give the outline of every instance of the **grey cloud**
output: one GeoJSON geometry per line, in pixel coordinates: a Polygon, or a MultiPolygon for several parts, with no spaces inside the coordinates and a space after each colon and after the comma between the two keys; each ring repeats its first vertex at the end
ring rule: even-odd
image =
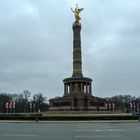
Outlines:
{"type": "MultiPolygon", "coordinates": [[[[22,1],[16,0],[11,1],[9,0],[0,0],[1,4],[0,9],[0,75],[0,87],[1,91],[15,92],[19,92],[25,89],[28,89],[32,91],[39,91],[44,92],[45,96],[52,97],[64,94],[63,93],[63,85],[62,80],[67,77],[71,76],[72,72],[72,23],[74,19],[73,15],[70,10],[70,7],[74,6],[74,1],[64,0],[60,1],[56,0],[48,1],[42,0],[41,2],[37,0],[26,0],[22,1]]],[[[82,19],[82,43],[83,71],[84,75],[93,78],[93,95],[105,97],[106,96],[112,96],[115,94],[125,94],[129,93],[133,95],[139,96],[140,88],[139,89],[140,78],[137,76],[140,75],[140,63],[139,61],[140,57],[139,53],[140,51],[139,44],[140,28],[139,26],[140,22],[139,18],[140,14],[139,8],[140,4],[139,0],[104,0],[93,1],[91,0],[87,1],[83,0],[77,0],[80,6],[86,9],[81,13],[82,19]]]]}

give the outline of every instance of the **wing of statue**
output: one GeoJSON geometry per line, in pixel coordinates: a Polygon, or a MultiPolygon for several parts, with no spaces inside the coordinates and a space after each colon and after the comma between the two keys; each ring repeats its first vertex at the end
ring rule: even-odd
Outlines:
{"type": "Polygon", "coordinates": [[[71,8],[71,10],[74,14],[76,12],[71,8]]]}
{"type": "Polygon", "coordinates": [[[85,9],[83,8],[78,9],[79,13],[80,12],[85,9]]]}

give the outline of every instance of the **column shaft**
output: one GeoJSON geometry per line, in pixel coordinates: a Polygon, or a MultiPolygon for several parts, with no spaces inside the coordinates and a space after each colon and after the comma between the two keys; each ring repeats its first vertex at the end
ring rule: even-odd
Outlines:
{"type": "Polygon", "coordinates": [[[80,77],[84,76],[82,74],[82,63],[81,48],[81,34],[80,36],[81,27],[80,23],[74,23],[73,26],[73,73],[72,77],[80,77]]]}

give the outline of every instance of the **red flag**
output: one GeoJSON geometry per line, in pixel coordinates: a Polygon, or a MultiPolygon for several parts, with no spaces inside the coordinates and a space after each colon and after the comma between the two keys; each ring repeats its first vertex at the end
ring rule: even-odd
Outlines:
{"type": "Polygon", "coordinates": [[[13,102],[12,108],[15,109],[15,103],[13,102]]]}
{"type": "Polygon", "coordinates": [[[5,108],[8,109],[9,107],[9,102],[6,102],[5,108]]]}
{"type": "Polygon", "coordinates": [[[113,102],[112,105],[113,109],[115,109],[115,104],[113,102]]]}
{"type": "Polygon", "coordinates": [[[9,103],[9,107],[11,110],[12,106],[12,102],[9,103]]]}
{"type": "Polygon", "coordinates": [[[105,103],[105,109],[107,109],[107,103],[105,103]]]}
{"type": "Polygon", "coordinates": [[[130,108],[134,107],[133,106],[131,101],[130,104],[130,108]]]}
{"type": "Polygon", "coordinates": [[[111,104],[109,102],[109,108],[111,108],[111,104]]]}

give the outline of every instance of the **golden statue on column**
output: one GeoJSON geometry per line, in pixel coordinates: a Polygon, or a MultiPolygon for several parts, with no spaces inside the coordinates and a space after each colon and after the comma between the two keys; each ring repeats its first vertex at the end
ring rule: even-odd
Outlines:
{"type": "Polygon", "coordinates": [[[76,7],[74,11],[71,7],[72,12],[75,14],[76,23],[77,21],[79,24],[79,20],[81,20],[80,16],[80,12],[85,8],[78,8],[78,4],[76,4],[76,7]]]}

